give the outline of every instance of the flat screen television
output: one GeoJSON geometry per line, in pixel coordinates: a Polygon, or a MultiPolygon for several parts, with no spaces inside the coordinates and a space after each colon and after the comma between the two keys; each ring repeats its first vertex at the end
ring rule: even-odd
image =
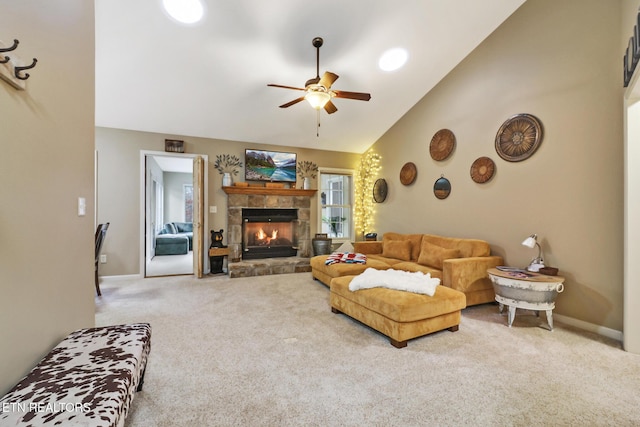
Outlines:
{"type": "Polygon", "coordinates": [[[245,180],[250,181],[290,182],[296,183],[296,153],[279,152],[247,149],[245,151],[245,180]]]}

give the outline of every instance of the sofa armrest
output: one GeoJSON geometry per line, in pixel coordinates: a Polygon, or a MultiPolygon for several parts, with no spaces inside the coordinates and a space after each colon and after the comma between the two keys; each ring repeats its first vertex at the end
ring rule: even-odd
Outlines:
{"type": "Polygon", "coordinates": [[[442,279],[443,285],[462,292],[469,291],[473,291],[493,288],[487,272],[488,269],[499,265],[503,265],[503,258],[499,256],[487,256],[485,257],[478,257],[460,258],[444,260],[443,265],[443,277],[442,279]]]}
{"type": "Polygon", "coordinates": [[[354,243],[354,252],[358,253],[367,254],[382,254],[383,248],[383,241],[359,241],[354,243]]]}

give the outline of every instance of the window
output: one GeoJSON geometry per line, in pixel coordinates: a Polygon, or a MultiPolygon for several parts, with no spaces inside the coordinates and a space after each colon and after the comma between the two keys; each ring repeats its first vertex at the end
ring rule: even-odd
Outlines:
{"type": "Polygon", "coordinates": [[[193,222],[193,185],[184,185],[184,222],[193,222]]]}
{"type": "Polygon", "coordinates": [[[319,224],[318,227],[321,233],[325,233],[331,238],[335,240],[353,240],[353,171],[324,170],[320,169],[319,174],[320,210],[318,217],[319,224]]]}

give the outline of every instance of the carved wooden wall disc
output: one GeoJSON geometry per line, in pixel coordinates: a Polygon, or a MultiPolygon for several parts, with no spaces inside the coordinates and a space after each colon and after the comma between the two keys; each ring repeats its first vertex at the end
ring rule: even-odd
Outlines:
{"type": "Polygon", "coordinates": [[[382,178],[379,179],[374,182],[373,193],[373,198],[376,203],[381,203],[385,201],[387,196],[388,189],[386,180],[382,178]]]}
{"type": "Polygon", "coordinates": [[[528,114],[517,114],[505,121],[498,131],[495,142],[495,148],[500,157],[507,161],[516,162],[524,160],[531,156],[538,148],[542,140],[542,128],[540,122],[535,116],[528,114]]]}
{"type": "Polygon", "coordinates": [[[480,157],[473,162],[471,166],[470,173],[472,180],[477,183],[484,183],[488,181],[492,178],[495,171],[495,164],[491,158],[487,157],[480,157]]]}
{"type": "Polygon", "coordinates": [[[403,185],[409,185],[413,183],[416,177],[417,173],[417,169],[415,164],[411,162],[407,162],[402,168],[400,172],[400,180],[403,185]]]}
{"type": "Polygon", "coordinates": [[[455,146],[455,136],[451,130],[447,129],[442,129],[437,132],[433,135],[429,148],[431,157],[437,161],[441,161],[446,159],[452,152],[455,146]]]}

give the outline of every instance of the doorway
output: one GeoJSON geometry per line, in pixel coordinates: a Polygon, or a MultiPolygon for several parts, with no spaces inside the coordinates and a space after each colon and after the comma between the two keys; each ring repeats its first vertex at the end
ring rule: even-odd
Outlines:
{"type": "Polygon", "coordinates": [[[206,170],[201,170],[206,163],[202,156],[159,152],[141,152],[141,174],[144,178],[141,183],[141,268],[144,277],[152,277],[178,275],[191,275],[202,276],[204,254],[202,249],[203,231],[206,227],[203,220],[203,210],[206,181],[206,170]]]}

